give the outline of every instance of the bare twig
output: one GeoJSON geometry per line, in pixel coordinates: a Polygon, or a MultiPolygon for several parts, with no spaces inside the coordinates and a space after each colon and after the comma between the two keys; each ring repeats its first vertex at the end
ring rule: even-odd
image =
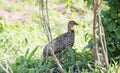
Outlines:
{"type": "MultiPolygon", "coordinates": [[[[41,4],[42,14],[43,24],[44,22],[43,27],[44,29],[47,37],[50,44],[50,51],[52,55],[53,59],[57,65],[61,73],[64,73],[64,71],[58,59],[57,59],[55,54],[54,54],[52,42],[52,36],[49,23],[49,19],[48,8],[48,3],[47,5],[48,0],[46,0],[46,7],[44,11],[44,4],[43,6],[44,0],[41,0],[41,4]]],[[[40,14],[40,6],[39,8],[39,16],[40,14]]]]}
{"type": "Polygon", "coordinates": [[[0,66],[5,73],[9,73],[8,69],[6,69],[0,62],[0,66]]]}
{"type": "Polygon", "coordinates": [[[105,30],[102,28],[102,23],[101,18],[102,17],[98,16],[98,21],[99,33],[101,45],[102,52],[104,60],[106,64],[107,69],[109,67],[108,56],[107,51],[106,44],[103,43],[106,43],[104,35],[105,37],[105,35],[103,31],[105,30]],[[103,37],[104,37],[104,38],[103,39],[103,37]]]}
{"type": "Polygon", "coordinates": [[[101,46],[101,49],[97,48],[96,35],[96,27],[95,29],[96,25],[96,23],[97,19],[96,21],[97,17],[99,8],[102,2],[102,0],[93,0],[93,7],[94,11],[93,9],[94,13],[93,25],[93,29],[94,41],[94,52],[95,56],[94,54],[96,60],[97,60],[100,66],[101,63],[104,67],[104,63],[102,63],[102,62],[99,55],[99,50],[101,50],[103,59],[105,63],[107,69],[109,67],[108,54],[106,45],[106,41],[104,31],[102,24],[101,18],[99,15],[98,19],[98,23],[99,29],[98,27],[99,31],[99,34],[101,46]]]}
{"type": "Polygon", "coordinates": [[[8,63],[7,58],[5,58],[6,69],[9,71],[11,72],[9,73],[13,73],[13,71],[9,64],[8,63]]]}
{"type": "Polygon", "coordinates": [[[4,61],[5,65],[4,67],[2,63],[0,63],[0,66],[5,73],[13,73],[12,69],[9,65],[6,58],[5,59],[4,61]]]}
{"type": "MultiPolygon", "coordinates": [[[[106,55],[108,57],[107,45],[106,44],[105,32],[104,32],[104,28],[103,25],[101,24],[102,33],[103,33],[103,42],[104,42],[104,48],[105,48],[106,55]]],[[[108,62],[108,64],[110,63],[108,62]]],[[[102,23],[102,22],[101,22],[102,23]]]]}
{"type": "Polygon", "coordinates": [[[93,5],[94,11],[93,9],[94,13],[93,26],[93,30],[94,40],[93,38],[94,42],[94,54],[96,61],[97,59],[99,64],[100,63],[100,59],[98,53],[97,45],[96,38],[96,19],[98,6],[98,0],[93,0],[93,5]]]}

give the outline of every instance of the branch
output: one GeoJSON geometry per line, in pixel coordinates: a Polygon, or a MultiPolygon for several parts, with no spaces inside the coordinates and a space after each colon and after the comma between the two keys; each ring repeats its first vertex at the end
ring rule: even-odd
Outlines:
{"type": "Polygon", "coordinates": [[[99,32],[100,40],[102,47],[101,45],[103,57],[106,64],[107,69],[109,67],[108,56],[106,45],[105,36],[104,31],[103,33],[104,29],[102,27],[102,23],[101,18],[102,17],[98,16],[98,22],[99,32]]]}
{"type": "Polygon", "coordinates": [[[9,73],[8,69],[6,69],[0,62],[0,66],[4,72],[9,73]]]}
{"type": "MultiPolygon", "coordinates": [[[[50,44],[50,52],[51,52],[53,59],[57,65],[61,73],[64,73],[64,71],[58,59],[56,58],[56,55],[54,53],[53,49],[54,47],[52,46],[52,34],[51,34],[50,25],[49,24],[48,4],[47,4],[48,0],[46,0],[46,7],[44,11],[44,6],[43,3],[44,3],[44,0],[41,0],[41,2],[42,4],[41,4],[41,9],[42,9],[42,19],[43,19],[43,22],[44,24],[43,24],[43,27],[45,32],[48,39],[48,40],[50,44]]],[[[39,7],[39,15],[40,15],[40,7],[39,7]]],[[[39,5],[40,6],[40,5],[39,5]]]]}
{"type": "Polygon", "coordinates": [[[2,64],[1,62],[0,65],[0,66],[5,73],[13,73],[12,69],[9,65],[6,59],[6,57],[4,61],[6,66],[5,68],[2,64]]]}
{"type": "Polygon", "coordinates": [[[94,54],[96,61],[97,59],[99,64],[100,63],[100,59],[98,53],[97,45],[96,38],[96,19],[98,6],[98,0],[93,0],[93,7],[94,11],[93,9],[94,13],[93,26],[93,34],[94,38],[93,36],[94,40],[93,38],[94,42],[94,54]]]}

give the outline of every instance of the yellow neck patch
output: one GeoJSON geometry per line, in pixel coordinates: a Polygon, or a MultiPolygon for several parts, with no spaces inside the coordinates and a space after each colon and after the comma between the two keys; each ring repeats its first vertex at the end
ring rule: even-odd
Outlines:
{"type": "Polygon", "coordinates": [[[72,26],[71,25],[70,30],[74,30],[74,27],[72,26]]]}

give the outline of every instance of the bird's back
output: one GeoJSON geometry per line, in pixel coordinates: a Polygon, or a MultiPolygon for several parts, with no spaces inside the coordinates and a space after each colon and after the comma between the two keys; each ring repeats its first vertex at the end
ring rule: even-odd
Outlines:
{"type": "Polygon", "coordinates": [[[59,36],[53,40],[54,52],[59,52],[66,48],[71,47],[74,45],[74,31],[71,31],[67,32],[59,36]]]}

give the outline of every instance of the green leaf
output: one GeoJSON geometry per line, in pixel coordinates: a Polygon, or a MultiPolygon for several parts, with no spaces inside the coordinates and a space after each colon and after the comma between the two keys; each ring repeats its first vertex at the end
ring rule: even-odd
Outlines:
{"type": "Polygon", "coordinates": [[[74,56],[74,51],[70,48],[68,48],[69,53],[71,58],[72,63],[76,62],[75,61],[74,56]]]}
{"type": "Polygon", "coordinates": [[[114,44],[110,44],[112,45],[108,47],[108,49],[110,52],[114,52],[116,49],[114,44]]]}
{"type": "Polygon", "coordinates": [[[26,38],[24,39],[26,44],[28,43],[28,39],[26,38]]]}
{"type": "Polygon", "coordinates": [[[116,38],[116,37],[115,33],[110,33],[111,37],[109,38],[116,38]]]}
{"type": "Polygon", "coordinates": [[[111,22],[112,18],[107,18],[107,21],[110,22],[111,22]]]}
{"type": "Polygon", "coordinates": [[[120,23],[120,19],[117,19],[117,22],[120,23]]]}
{"type": "Polygon", "coordinates": [[[120,51],[120,44],[118,44],[117,47],[120,51]]]}
{"type": "Polygon", "coordinates": [[[88,37],[88,33],[86,33],[85,36],[85,41],[87,41],[88,37]]]}
{"type": "Polygon", "coordinates": [[[108,47],[108,51],[113,52],[115,51],[115,49],[111,47],[108,47]]]}
{"type": "Polygon", "coordinates": [[[34,57],[34,55],[37,50],[39,46],[36,46],[34,50],[33,48],[33,50],[30,54],[27,59],[27,61],[30,61],[32,57],[33,55],[34,57]]]}
{"type": "Polygon", "coordinates": [[[92,0],[85,0],[83,1],[87,2],[87,5],[89,8],[92,4],[92,0]]]}
{"type": "Polygon", "coordinates": [[[111,36],[110,38],[109,36],[107,39],[108,42],[111,42],[112,40],[111,36]]]}
{"type": "Polygon", "coordinates": [[[20,56],[20,64],[24,63],[25,59],[25,57],[24,56],[20,56]]]}
{"type": "Polygon", "coordinates": [[[115,31],[115,35],[116,34],[118,39],[120,39],[120,27],[115,31]]]}
{"type": "Polygon", "coordinates": [[[120,13],[118,13],[118,17],[120,17],[120,13]]]}
{"type": "Polygon", "coordinates": [[[88,43],[88,47],[91,49],[93,49],[93,45],[94,43],[93,39],[90,39],[88,43]]]}
{"type": "Polygon", "coordinates": [[[25,59],[27,57],[29,52],[29,48],[28,48],[25,54],[25,59]]]}
{"type": "Polygon", "coordinates": [[[115,19],[116,17],[117,19],[118,14],[117,16],[117,12],[115,8],[113,6],[110,11],[110,14],[111,18],[115,19]]]}
{"type": "Polygon", "coordinates": [[[4,31],[2,23],[0,23],[0,33],[4,31]]]}
{"type": "Polygon", "coordinates": [[[113,12],[113,13],[110,14],[110,15],[114,20],[117,16],[117,14],[113,12]]]}
{"type": "Polygon", "coordinates": [[[117,26],[113,23],[110,23],[107,27],[107,31],[108,29],[111,33],[115,28],[117,26]]]}

